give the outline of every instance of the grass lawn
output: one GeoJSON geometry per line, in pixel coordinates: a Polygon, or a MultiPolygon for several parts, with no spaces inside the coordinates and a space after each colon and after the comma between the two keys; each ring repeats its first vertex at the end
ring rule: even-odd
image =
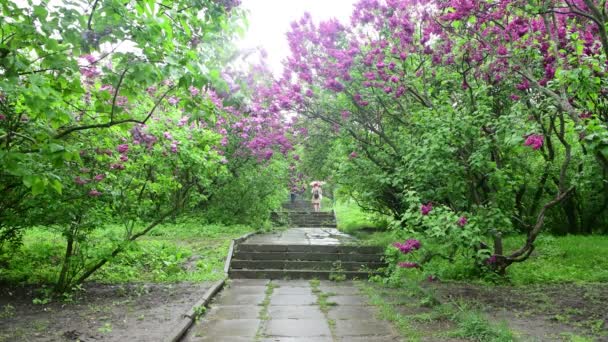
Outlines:
{"type": "MultiPolygon", "coordinates": [[[[555,283],[579,283],[608,282],[608,236],[558,236],[544,235],[537,239],[535,252],[524,262],[511,265],[507,271],[508,280],[511,284],[518,285],[555,283]]],[[[437,275],[441,279],[464,280],[470,281],[475,271],[471,266],[470,260],[460,256],[452,263],[446,260],[436,259],[425,265],[425,273],[437,275]]],[[[363,244],[391,247],[392,242],[405,240],[409,238],[392,231],[377,231],[373,232],[366,231],[353,234],[363,240],[363,244]]],[[[516,235],[505,238],[504,243],[505,251],[514,250],[525,241],[525,235],[516,235]]],[[[476,279],[483,283],[485,279],[476,279]]]]}
{"type": "MultiPolygon", "coordinates": [[[[202,224],[200,219],[191,217],[179,219],[175,222],[162,224],[155,228],[148,234],[130,245],[111,262],[107,264],[88,280],[100,283],[157,282],[206,281],[219,279],[224,276],[223,270],[224,262],[231,240],[253,230],[251,227],[240,225],[227,226],[202,224]]],[[[58,275],[65,247],[65,241],[58,231],[45,227],[29,229],[24,237],[22,246],[16,250],[0,250],[0,282],[12,284],[52,284],[58,275]]],[[[109,225],[95,231],[94,245],[89,248],[89,255],[94,256],[109,252],[113,240],[122,237],[124,230],[120,225],[109,225]]]]}
{"type": "Polygon", "coordinates": [[[373,230],[384,227],[385,223],[381,222],[373,215],[365,212],[359,207],[358,207],[354,201],[350,200],[340,201],[341,200],[335,202],[333,208],[336,214],[338,229],[339,229],[347,233],[357,233],[362,230],[373,230]]]}

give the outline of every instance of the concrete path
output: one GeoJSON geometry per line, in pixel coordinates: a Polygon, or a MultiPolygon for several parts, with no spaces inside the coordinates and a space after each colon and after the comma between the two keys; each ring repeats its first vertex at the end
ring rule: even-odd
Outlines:
{"type": "Polygon", "coordinates": [[[355,242],[355,239],[351,236],[341,232],[337,229],[333,228],[289,228],[289,229],[261,235],[254,235],[242,243],[245,244],[270,244],[287,245],[291,244],[298,245],[319,245],[323,246],[328,245],[338,245],[355,242]]]}
{"type": "Polygon", "coordinates": [[[234,279],[230,284],[215,300],[205,315],[190,331],[183,341],[224,341],[228,342],[253,341],[296,342],[371,341],[380,342],[401,340],[388,322],[377,319],[376,308],[368,304],[367,297],[361,293],[354,282],[336,282],[312,280],[280,280],[234,279]]]}

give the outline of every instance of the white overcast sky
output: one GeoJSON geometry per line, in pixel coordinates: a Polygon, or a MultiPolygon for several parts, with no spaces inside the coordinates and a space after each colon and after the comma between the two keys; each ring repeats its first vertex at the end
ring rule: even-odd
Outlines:
{"type": "Polygon", "coordinates": [[[239,48],[246,49],[261,47],[268,52],[268,63],[276,77],[283,71],[281,62],[289,53],[289,48],[285,34],[290,30],[291,22],[300,19],[305,12],[309,12],[315,22],[335,18],[345,24],[349,22],[353,6],[358,0],[242,0],[241,7],[249,11],[249,29],[243,40],[238,43],[239,48]]]}

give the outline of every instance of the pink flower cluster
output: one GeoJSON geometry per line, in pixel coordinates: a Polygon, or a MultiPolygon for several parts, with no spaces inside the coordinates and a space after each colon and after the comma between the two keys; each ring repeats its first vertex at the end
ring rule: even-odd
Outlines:
{"type": "Polygon", "coordinates": [[[432,211],[433,207],[431,202],[428,203],[423,205],[422,204],[420,210],[421,214],[425,216],[429,214],[432,211]]]}
{"type": "Polygon", "coordinates": [[[400,250],[403,254],[407,254],[415,250],[416,250],[420,249],[421,245],[420,241],[415,239],[409,239],[402,243],[398,242],[394,242],[392,245],[400,250]]]}
{"type": "Polygon", "coordinates": [[[129,149],[129,145],[127,144],[121,144],[117,146],[117,151],[122,154],[127,152],[129,149]]]}
{"type": "Polygon", "coordinates": [[[88,196],[94,197],[98,197],[102,195],[103,194],[96,189],[91,189],[93,190],[90,190],[88,194],[90,195],[88,196]]]}
{"type": "Polygon", "coordinates": [[[542,135],[536,134],[532,134],[527,137],[525,142],[524,145],[532,147],[532,149],[537,150],[541,148],[543,146],[544,142],[544,138],[542,135]]]}
{"type": "Polygon", "coordinates": [[[458,219],[457,223],[460,227],[464,227],[468,222],[467,218],[463,216],[462,216],[458,219]]]}

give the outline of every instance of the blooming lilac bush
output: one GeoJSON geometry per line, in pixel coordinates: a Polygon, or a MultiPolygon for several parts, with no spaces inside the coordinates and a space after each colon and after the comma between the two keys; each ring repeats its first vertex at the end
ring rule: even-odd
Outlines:
{"type": "MultiPolygon", "coordinates": [[[[230,201],[241,205],[224,214],[239,217],[236,212],[249,210],[264,216],[285,188],[283,157],[293,150],[288,126],[283,124],[278,98],[269,104],[273,90],[265,85],[247,91],[267,94],[266,98],[230,98],[224,90],[232,84],[220,76],[227,62],[222,56],[230,55],[232,40],[242,21],[238,1],[200,1],[195,4],[178,1],[166,3],[153,21],[140,1],[122,2],[110,0],[93,4],[77,3],[70,7],[2,2],[3,35],[0,39],[1,51],[11,51],[10,63],[0,63],[0,115],[0,166],[0,249],[8,242],[18,242],[24,229],[35,225],[52,226],[62,230],[66,251],[55,289],[61,291],[83,281],[137,239],[147,233],[165,219],[187,211],[202,208],[232,189],[224,185],[246,173],[252,183],[266,177],[266,185],[248,193],[266,200],[230,201]],[[107,223],[118,223],[124,226],[124,235],[93,241],[93,236],[102,235],[107,223]],[[115,47],[128,40],[132,46],[125,52],[115,47]]],[[[244,190],[250,184],[240,183],[244,190]]],[[[0,60],[7,56],[0,52],[0,60]]]]}
{"type": "MultiPolygon", "coordinates": [[[[534,241],[544,227],[556,232],[580,232],[591,225],[599,231],[608,230],[608,218],[603,206],[608,193],[594,191],[592,185],[601,188],[607,165],[608,149],[597,150],[607,142],[606,109],[603,100],[592,104],[586,97],[604,96],[601,85],[606,76],[606,51],[602,37],[605,18],[595,18],[594,3],[555,2],[548,5],[553,11],[516,1],[359,1],[353,8],[350,24],[333,20],[317,23],[308,13],[292,24],[288,39],[291,50],[283,77],[274,83],[282,105],[309,119],[304,126],[309,131],[332,132],[340,138],[326,154],[338,168],[333,174],[344,189],[368,210],[388,215],[395,220],[395,229],[433,232],[427,237],[446,247],[448,258],[453,250],[474,254],[473,259],[478,266],[492,254],[496,254],[495,269],[501,274],[511,264],[526,260],[534,248],[534,241]],[[493,252],[501,244],[487,242],[515,232],[528,234],[527,242],[510,251],[493,252]],[[407,197],[410,190],[425,201],[412,201],[407,197]],[[602,116],[605,123],[595,121],[596,116],[579,115],[590,112],[602,116]]],[[[328,141],[318,138],[319,149],[328,141]]]]}

